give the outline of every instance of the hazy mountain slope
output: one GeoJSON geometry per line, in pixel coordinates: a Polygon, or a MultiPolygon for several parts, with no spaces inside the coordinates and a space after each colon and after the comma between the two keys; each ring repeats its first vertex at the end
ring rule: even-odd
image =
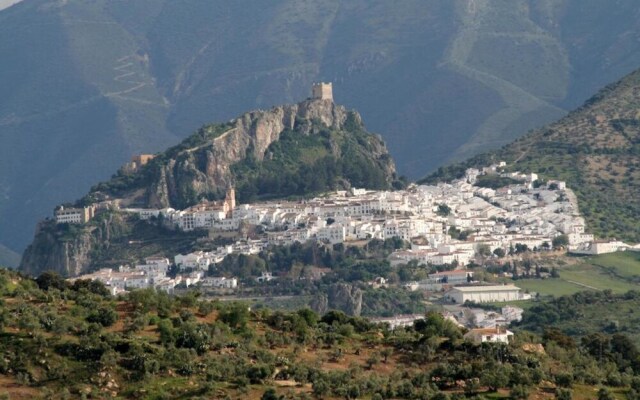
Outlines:
{"type": "Polygon", "coordinates": [[[158,151],[207,121],[228,119],[248,109],[265,108],[306,97],[312,81],[333,80],[337,101],[359,109],[372,130],[383,133],[401,173],[416,177],[449,161],[504,144],[530,129],[556,119],[603,85],[618,78],[640,65],[640,5],[634,0],[619,0],[614,5],[598,0],[408,0],[400,3],[380,0],[259,1],[149,0],[125,1],[31,0],[0,11],[0,93],[0,242],[19,251],[31,235],[32,224],[62,200],[82,195],[94,181],[105,178],[133,153],[158,151]]]}
{"type": "Polygon", "coordinates": [[[640,123],[640,69],[618,82],[608,86],[586,102],[583,106],[558,121],[519,139],[498,151],[477,156],[464,163],[443,168],[423,181],[427,182],[457,177],[469,166],[486,166],[490,161],[504,160],[511,164],[512,169],[540,173],[544,179],[563,179],[577,194],[581,212],[588,222],[589,230],[601,237],[616,238],[640,243],[640,123]]]}
{"type": "Polygon", "coordinates": [[[0,245],[0,265],[7,266],[15,266],[19,264],[20,260],[20,255],[16,253],[2,245],[0,245]]]}
{"type": "Polygon", "coordinates": [[[0,130],[1,134],[0,159],[0,199],[1,241],[15,249],[20,249],[32,234],[33,219],[51,214],[51,206],[88,188],[97,176],[105,177],[134,152],[159,150],[176,140],[164,127],[166,106],[151,83],[143,57],[135,57],[138,47],[127,33],[98,9],[71,4],[56,9],[52,3],[42,1],[23,2],[0,13],[0,37],[12,39],[0,41],[0,60],[11,60],[0,70],[0,130]]]}

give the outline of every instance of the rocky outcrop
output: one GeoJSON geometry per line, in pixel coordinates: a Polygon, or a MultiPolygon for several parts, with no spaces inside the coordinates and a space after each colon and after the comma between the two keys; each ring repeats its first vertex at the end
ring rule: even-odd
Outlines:
{"type": "Polygon", "coordinates": [[[33,242],[28,246],[23,255],[19,269],[24,273],[36,276],[45,271],[54,271],[63,276],[75,276],[87,272],[93,264],[92,253],[97,248],[107,248],[112,237],[121,235],[128,230],[127,224],[123,221],[121,216],[111,215],[97,224],[85,226],[73,225],[58,225],[52,220],[43,221],[38,224],[33,242]]]}
{"type": "Polygon", "coordinates": [[[353,285],[345,283],[337,283],[330,286],[326,295],[324,294],[320,294],[313,298],[311,304],[311,308],[316,312],[323,314],[332,309],[342,311],[348,315],[359,316],[362,310],[362,302],[363,294],[361,289],[353,285]]]}
{"type": "MultiPolygon", "coordinates": [[[[295,130],[301,134],[308,135],[317,133],[319,125],[336,130],[344,129],[349,117],[354,125],[362,125],[361,117],[354,111],[348,111],[342,106],[334,104],[331,100],[314,100],[310,99],[297,104],[275,107],[270,110],[249,112],[230,122],[226,131],[209,142],[180,152],[165,163],[148,189],[147,205],[154,208],[173,207],[183,207],[191,204],[201,197],[213,193],[223,194],[227,187],[234,184],[234,177],[231,170],[232,166],[248,157],[253,157],[258,163],[264,159],[270,145],[279,139],[281,133],[286,130],[295,130]]],[[[395,175],[395,168],[381,139],[376,136],[377,146],[372,147],[372,157],[387,157],[389,161],[385,166],[389,177],[395,175]]],[[[339,148],[334,148],[334,152],[339,154],[339,148]]]]}
{"type": "MultiPolygon", "coordinates": [[[[109,181],[96,185],[89,194],[79,202],[83,205],[118,198],[123,206],[184,209],[197,203],[204,198],[210,199],[221,198],[229,186],[236,187],[241,201],[241,188],[255,187],[264,182],[265,170],[281,179],[284,168],[269,162],[280,157],[287,160],[288,175],[280,181],[311,181],[317,173],[316,165],[329,165],[333,175],[315,186],[297,186],[295,194],[288,186],[271,196],[306,195],[314,191],[348,188],[351,183],[374,189],[388,189],[395,178],[395,166],[381,138],[366,132],[359,114],[335,104],[331,100],[309,99],[297,104],[275,107],[267,111],[252,111],[224,124],[205,126],[181,143],[157,155],[142,168],[132,171],[121,171],[109,181]],[[323,164],[305,158],[308,149],[321,151],[323,164]],[[264,175],[239,172],[256,168],[264,175]],[[306,175],[298,173],[305,167],[306,175]]],[[[34,275],[46,270],[53,270],[65,276],[73,276],[105,263],[96,261],[106,258],[105,254],[114,254],[115,236],[124,240],[119,231],[132,228],[125,223],[117,223],[117,213],[84,226],[58,226],[52,220],[39,224],[33,243],[25,251],[20,269],[34,275]]],[[[350,301],[345,288],[337,287],[328,304],[354,315],[360,314],[362,296],[355,288],[350,301]]],[[[271,188],[275,186],[270,182],[266,186],[271,188]]]]}
{"type": "Polygon", "coordinates": [[[44,271],[54,271],[64,276],[73,276],[77,275],[86,269],[90,262],[90,258],[89,254],[93,246],[94,241],[93,237],[89,231],[83,231],[72,238],[61,238],[59,233],[55,228],[55,223],[51,221],[45,221],[38,224],[34,240],[27,248],[24,253],[21,263],[20,268],[22,272],[36,276],[44,271]]]}
{"type": "Polygon", "coordinates": [[[320,315],[323,315],[329,311],[329,307],[327,295],[324,293],[318,293],[311,299],[310,306],[312,310],[320,315]]]}

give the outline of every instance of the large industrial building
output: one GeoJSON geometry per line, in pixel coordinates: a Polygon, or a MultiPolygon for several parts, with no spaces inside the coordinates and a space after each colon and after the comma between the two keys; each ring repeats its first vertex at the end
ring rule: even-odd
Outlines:
{"type": "Polygon", "coordinates": [[[448,300],[458,304],[463,304],[468,301],[477,303],[494,302],[502,302],[507,301],[522,300],[530,298],[530,295],[521,293],[521,289],[512,285],[498,285],[494,286],[464,286],[452,288],[451,290],[446,293],[445,298],[448,300]]]}

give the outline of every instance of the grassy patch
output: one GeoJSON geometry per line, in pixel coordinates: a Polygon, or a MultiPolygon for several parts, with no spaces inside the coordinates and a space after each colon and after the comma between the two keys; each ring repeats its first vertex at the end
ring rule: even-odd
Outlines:
{"type": "MultiPolygon", "coordinates": [[[[572,387],[573,395],[573,399],[592,399],[597,398],[599,387],[585,385],[583,384],[577,384],[572,387]]],[[[617,388],[613,388],[609,387],[610,391],[616,399],[622,400],[627,398],[624,390],[617,388]]]]}
{"type": "Polygon", "coordinates": [[[558,296],[572,294],[585,289],[585,288],[560,278],[555,279],[547,279],[543,280],[539,279],[533,279],[519,280],[515,282],[515,285],[523,289],[532,292],[538,293],[543,296],[548,295],[558,296]]]}
{"type": "Polygon", "coordinates": [[[623,293],[634,289],[638,289],[638,285],[626,281],[610,274],[605,270],[594,265],[585,263],[580,265],[570,267],[560,272],[560,278],[583,287],[578,290],[604,290],[609,289],[616,293],[623,293]]]}
{"type": "Polygon", "coordinates": [[[526,310],[530,308],[536,304],[536,301],[532,299],[533,300],[520,300],[514,301],[498,302],[494,302],[488,303],[486,304],[492,305],[497,307],[512,306],[519,307],[526,310]]]}
{"type": "Polygon", "coordinates": [[[599,266],[608,270],[622,277],[634,279],[640,278],[640,252],[630,252],[621,252],[601,255],[594,257],[590,260],[591,264],[599,266]]]}
{"type": "Polygon", "coordinates": [[[559,268],[560,277],[542,280],[538,279],[530,279],[513,281],[516,285],[524,290],[537,293],[543,296],[559,296],[568,295],[587,290],[610,290],[616,293],[625,293],[631,290],[640,290],[640,253],[628,252],[620,252],[593,257],[583,258],[578,263],[559,268]]]}

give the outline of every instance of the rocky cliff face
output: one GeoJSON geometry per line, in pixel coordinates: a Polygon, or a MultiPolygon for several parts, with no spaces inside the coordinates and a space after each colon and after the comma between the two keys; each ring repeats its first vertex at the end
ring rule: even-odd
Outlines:
{"type": "Polygon", "coordinates": [[[83,232],[69,240],[61,240],[59,236],[51,229],[51,221],[39,222],[36,232],[34,241],[27,248],[24,253],[20,266],[20,270],[25,273],[33,275],[37,275],[44,271],[54,271],[64,276],[73,276],[78,274],[85,270],[89,263],[89,253],[93,246],[93,237],[90,232],[83,232]]]}
{"type": "Polygon", "coordinates": [[[89,270],[93,262],[92,253],[98,247],[108,248],[109,242],[113,236],[118,236],[128,228],[121,216],[111,215],[109,217],[93,225],[84,227],[76,226],[61,227],[56,225],[55,221],[49,220],[40,222],[37,227],[34,241],[27,248],[24,253],[19,268],[22,272],[35,276],[47,270],[55,271],[63,276],[76,276],[89,270]]]}
{"type": "MultiPolygon", "coordinates": [[[[268,157],[268,149],[280,136],[285,130],[291,130],[303,135],[313,135],[319,133],[319,126],[334,130],[344,130],[347,123],[363,126],[360,115],[328,100],[307,100],[297,104],[275,107],[270,110],[249,112],[231,121],[227,124],[223,133],[207,142],[181,151],[167,160],[155,173],[155,177],[146,189],[146,206],[154,208],[175,207],[182,208],[195,202],[200,198],[223,193],[228,186],[234,185],[236,179],[232,172],[232,166],[251,156],[257,163],[268,157]]],[[[373,144],[368,150],[370,157],[379,161],[389,185],[395,175],[395,166],[388,154],[386,147],[379,136],[371,135],[373,144]]],[[[341,155],[339,146],[333,146],[332,152],[338,159],[341,155]]]]}
{"type": "Polygon", "coordinates": [[[327,294],[319,294],[312,299],[311,304],[311,308],[316,312],[323,314],[332,309],[342,311],[348,315],[360,316],[362,309],[362,304],[363,294],[361,289],[353,285],[345,283],[337,283],[330,286],[327,294]]]}

